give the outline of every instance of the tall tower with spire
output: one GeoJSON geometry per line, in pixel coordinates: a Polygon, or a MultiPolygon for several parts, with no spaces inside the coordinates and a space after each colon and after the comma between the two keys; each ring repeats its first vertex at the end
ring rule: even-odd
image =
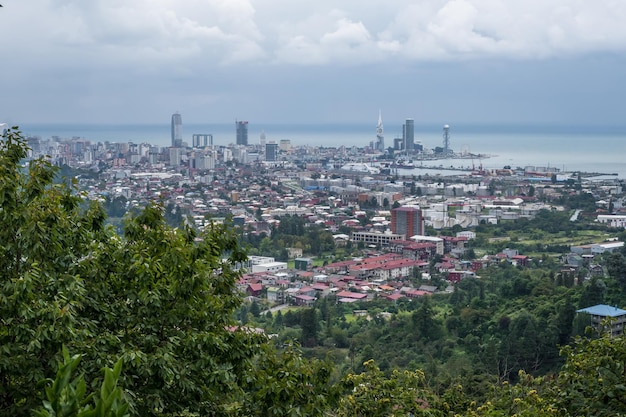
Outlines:
{"type": "Polygon", "coordinates": [[[383,127],[382,116],[380,109],[379,111],[379,115],[377,127],[376,132],[377,141],[376,142],[375,149],[379,151],[384,152],[385,149],[384,144],[384,137],[383,133],[384,133],[383,127]]]}

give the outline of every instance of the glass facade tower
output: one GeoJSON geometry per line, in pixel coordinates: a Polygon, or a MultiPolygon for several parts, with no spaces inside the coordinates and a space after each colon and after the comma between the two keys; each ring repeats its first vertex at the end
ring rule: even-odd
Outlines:
{"type": "Polygon", "coordinates": [[[248,144],[248,122],[246,121],[236,121],[236,144],[238,145],[242,145],[247,146],[248,144]]]}
{"type": "Polygon", "coordinates": [[[183,143],[182,134],[182,116],[177,112],[172,115],[171,122],[171,146],[177,148],[182,147],[182,141],[183,143]]]}

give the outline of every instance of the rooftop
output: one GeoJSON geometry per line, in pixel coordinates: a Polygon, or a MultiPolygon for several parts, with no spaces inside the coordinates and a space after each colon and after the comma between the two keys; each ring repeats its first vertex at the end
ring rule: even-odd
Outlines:
{"type": "Polygon", "coordinates": [[[626,310],[621,309],[617,307],[601,304],[577,310],[578,313],[582,312],[597,316],[612,317],[618,317],[626,314],[626,310]]]}

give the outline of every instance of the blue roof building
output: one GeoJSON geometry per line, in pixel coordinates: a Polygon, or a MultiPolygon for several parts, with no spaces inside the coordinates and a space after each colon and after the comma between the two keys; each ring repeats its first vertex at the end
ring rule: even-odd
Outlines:
{"type": "Polygon", "coordinates": [[[612,336],[619,336],[623,334],[624,326],[626,323],[626,311],[617,307],[601,304],[577,310],[577,313],[585,313],[590,315],[591,325],[594,329],[610,331],[612,336]],[[604,323],[608,321],[610,322],[610,326],[608,326],[604,323]]]}

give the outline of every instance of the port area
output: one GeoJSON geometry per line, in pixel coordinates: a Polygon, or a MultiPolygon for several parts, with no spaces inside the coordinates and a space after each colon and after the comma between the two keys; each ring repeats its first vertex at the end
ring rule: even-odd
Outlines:
{"type": "Polygon", "coordinates": [[[572,171],[565,172],[555,167],[530,166],[520,167],[514,167],[507,165],[500,168],[487,168],[483,167],[483,161],[498,156],[489,154],[472,154],[468,153],[458,154],[452,153],[446,156],[438,155],[419,155],[412,159],[397,159],[393,161],[379,161],[372,164],[378,167],[383,175],[396,175],[401,177],[410,176],[423,170],[432,171],[457,171],[460,175],[485,177],[490,176],[516,176],[540,178],[551,178],[555,175],[579,176],[583,178],[608,177],[619,175],[615,173],[572,171]]]}

